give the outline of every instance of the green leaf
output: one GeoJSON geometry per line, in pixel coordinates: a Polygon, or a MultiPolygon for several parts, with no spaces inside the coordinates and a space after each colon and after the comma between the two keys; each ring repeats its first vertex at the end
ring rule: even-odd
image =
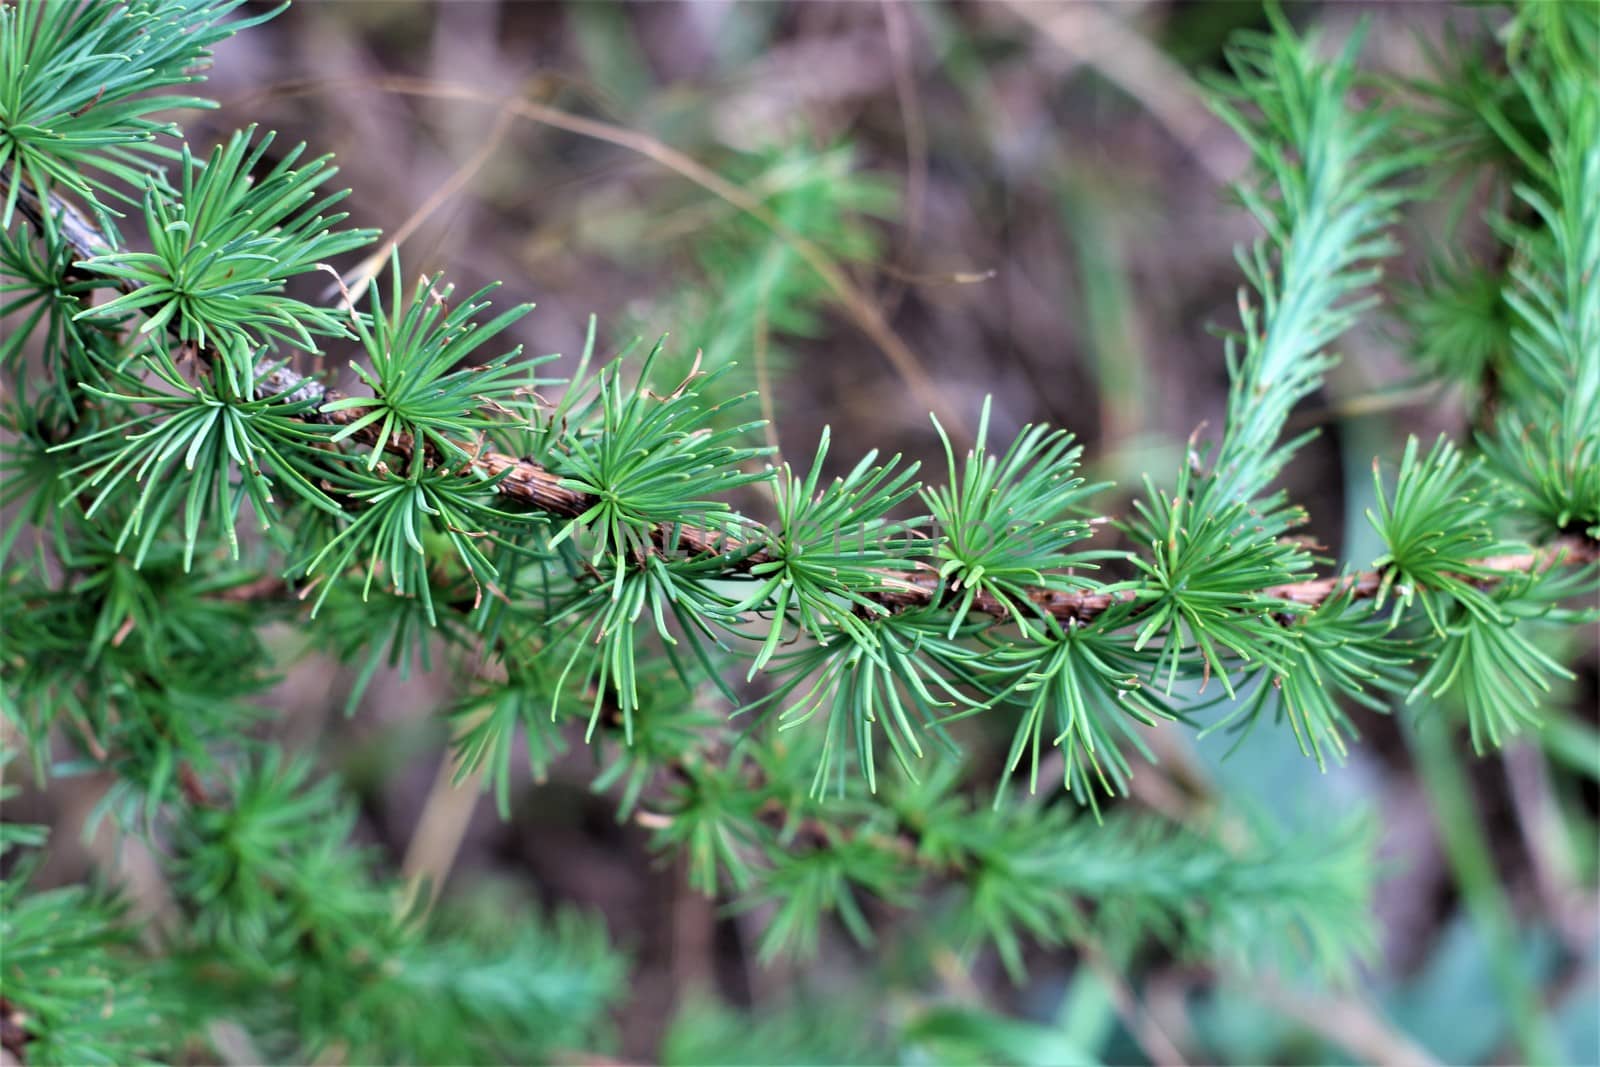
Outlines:
{"type": "MultiPolygon", "coordinates": [[[[282,7],[236,23],[222,21],[244,0],[90,0],[84,2],[20,0],[0,7],[0,164],[30,183],[45,202],[54,183],[74,191],[95,207],[102,225],[109,225],[114,213],[98,196],[127,200],[117,185],[140,187],[160,163],[174,154],[157,136],[177,133],[175,125],[150,117],[163,110],[215,106],[209,101],[184,94],[162,95],[161,91],[204,80],[197,72],[210,65],[210,47],[241,29],[273,18],[282,7]]],[[[9,228],[20,185],[12,181],[0,225],[9,228]]]]}
{"type": "Polygon", "coordinates": [[[300,163],[305,145],[294,146],[266,174],[253,174],[276,136],[270,132],[252,146],[254,126],[235,134],[202,165],[193,159],[185,142],[179,160],[179,183],[175,191],[146,180],[143,209],[152,252],[113,251],[88,259],[81,266],[95,274],[114,279],[130,291],[104,304],[79,312],[78,317],[113,322],[130,311],[144,313],[143,334],[169,327],[176,335],[233,363],[236,376],[247,378],[257,346],[269,339],[315,352],[313,335],[346,336],[345,313],[285,295],[288,280],[317,269],[327,260],[372,242],[377,231],[335,229],[348,216],[320,214],[348,194],[346,190],[316,199],[319,188],[338,173],[326,156],[300,163]]]}
{"type": "Polygon", "coordinates": [[[1388,712],[1393,695],[1404,691],[1411,675],[1407,668],[1414,658],[1410,644],[1391,635],[1392,627],[1372,606],[1354,599],[1347,586],[1309,614],[1300,616],[1287,626],[1294,642],[1281,652],[1279,668],[1260,670],[1261,681],[1233,712],[1200,734],[1200,738],[1220,729],[1239,734],[1237,745],[1269,711],[1275,722],[1288,721],[1302,753],[1315,759],[1319,769],[1325,769],[1328,755],[1341,762],[1347,754],[1345,738],[1355,739],[1358,732],[1341,705],[1346,700],[1381,714],[1388,712]]]}
{"type": "Polygon", "coordinates": [[[1235,695],[1231,676],[1234,657],[1248,665],[1279,666],[1294,640],[1279,621],[1305,610],[1302,605],[1264,591],[1296,579],[1311,566],[1311,556],[1286,536],[1304,521],[1304,514],[1278,494],[1254,506],[1239,502],[1225,504],[1217,494],[1218,475],[1207,475],[1196,489],[1193,472],[1185,466],[1171,495],[1158,491],[1147,478],[1145,499],[1134,499],[1134,518],[1125,525],[1131,538],[1150,547],[1149,558],[1134,556],[1130,560],[1147,581],[1132,590],[1132,602],[1139,607],[1134,652],[1150,647],[1159,651],[1150,675],[1166,674],[1165,692],[1170,695],[1180,673],[1190,665],[1184,655],[1191,647],[1198,652],[1204,678],[1217,677],[1230,696],[1235,695]]]}
{"type": "Polygon", "coordinates": [[[986,703],[965,694],[958,685],[974,681],[983,654],[948,636],[946,623],[936,612],[903,612],[869,622],[865,638],[857,639],[854,630],[838,627],[823,633],[816,642],[773,658],[773,671],[779,678],[772,692],[740,709],[740,714],[773,704],[784,709],[776,715],[780,730],[799,730],[820,716],[819,730],[824,738],[810,789],[814,797],[833,789],[844,793],[844,764],[834,762],[852,746],[870,790],[877,791],[877,741],[886,741],[902,771],[915,778],[914,764],[925,755],[920,737],[925,731],[949,747],[940,723],[943,710],[954,707],[978,709],[986,703]]]}
{"type": "MultiPolygon", "coordinates": [[[[1047,721],[1051,723],[1051,744],[1061,750],[1063,786],[1082,803],[1098,808],[1097,789],[1109,795],[1126,794],[1131,771],[1121,745],[1125,744],[1152,759],[1134,724],[1153,726],[1160,720],[1178,718],[1177,713],[1143,684],[1138,675],[1149,672],[1155,657],[1128,649],[1128,634],[1115,632],[1125,613],[1113,613],[1088,626],[1054,627],[1037,641],[1001,647],[991,659],[995,666],[1018,677],[1003,693],[1001,707],[1015,706],[1022,712],[1005,764],[1006,779],[1013,775],[1026,757],[1029,763],[1029,793],[1037,791],[1042,742],[1047,721]]],[[[995,799],[999,804],[1005,788],[1004,777],[995,799]]]]}
{"type": "Polygon", "coordinates": [[[809,474],[801,481],[786,463],[773,480],[777,518],[775,535],[759,549],[760,558],[748,568],[756,586],[734,610],[769,612],[773,621],[748,673],[750,678],[765,667],[793,623],[816,639],[835,627],[849,632],[855,640],[870,642],[871,628],[862,616],[884,615],[887,610],[872,595],[896,589],[899,574],[914,567],[914,557],[925,552],[929,542],[913,535],[918,523],[885,519],[886,514],[917,492],[916,464],[896,472],[898,455],[882,467],[872,466],[876,453],[869,453],[847,474],[818,489],[831,435],[825,427],[809,474]]]}
{"type": "Polygon", "coordinates": [[[352,317],[371,369],[352,362],[352,366],[373,392],[374,396],[341,398],[323,405],[324,412],[353,411],[362,413],[334,434],[337,442],[372,426],[368,469],[375,467],[393,440],[404,437],[415,465],[429,460],[462,466],[482,450],[481,432],[493,428],[499,419],[528,408],[541,381],[530,376],[533,367],[554,357],[518,362],[521,345],[491,359],[471,362],[478,349],[533,310],[530,303],[513,307],[486,322],[474,321],[490,304],[484,297],[496,287],[488,286],[451,308],[453,289],[436,278],[419,280],[408,303],[403,298],[398,253],[391,256],[390,310],[386,313],[380,287],[371,288],[371,317],[352,317]]]}
{"type": "Polygon", "coordinates": [[[1391,496],[1385,492],[1378,463],[1373,463],[1378,513],[1367,513],[1387,549],[1372,565],[1383,573],[1375,605],[1380,609],[1391,595],[1395,597],[1394,622],[1415,602],[1422,608],[1435,632],[1442,632],[1451,605],[1456,604],[1491,623],[1503,621],[1493,598],[1476,583],[1497,573],[1482,562],[1488,556],[1514,551],[1519,547],[1499,541],[1493,534],[1494,499],[1482,480],[1478,466],[1465,462],[1456,448],[1441,435],[1426,458],[1419,459],[1417,438],[1409,438],[1391,496]]]}
{"type": "Polygon", "coordinates": [[[1068,552],[1072,545],[1091,536],[1089,521],[1076,517],[1088,496],[1104,486],[1088,486],[1075,474],[1080,451],[1069,434],[1040,425],[1024,427],[1004,456],[990,455],[986,449],[990,402],[986,397],[975,446],[959,468],[949,439],[935,419],[949,466],[949,485],[922,491],[942,538],[934,548],[942,589],[946,584],[955,604],[948,635],[960,630],[980,593],[993,597],[1025,634],[1034,635],[1044,612],[1030,598],[1030,588],[1066,590],[1097,587],[1097,583],[1075,576],[1074,569],[1093,568],[1093,560],[1119,554],[1068,552]]]}
{"type": "MultiPolygon", "coordinates": [[[[462,477],[449,470],[422,468],[403,478],[381,466],[374,473],[351,467],[328,472],[331,490],[353,502],[347,521],[329,540],[319,543],[294,569],[308,576],[323,573],[338,582],[352,567],[364,572],[361,595],[365,601],[376,583],[398,595],[420,598],[430,624],[438,625],[434,591],[437,584],[475,606],[486,593],[493,595],[499,572],[484,550],[482,542],[512,543],[505,538],[533,529],[531,520],[503,509],[490,481],[462,477]],[[440,564],[451,559],[460,569],[454,574],[440,564]]],[[[317,598],[314,611],[324,602],[334,582],[328,581],[317,598]]]]}
{"type": "Polygon", "coordinates": [[[181,511],[186,566],[191,564],[203,526],[220,527],[235,559],[239,554],[237,527],[247,500],[263,529],[270,529],[282,513],[274,488],[286,488],[291,497],[333,514],[341,509],[315,482],[326,476],[327,455],[318,447],[329,439],[325,428],[303,421],[311,401],[284,403],[275,398],[243,399],[255,390],[214,376],[189,385],[159,339],[151,342],[146,363],[152,373],[145,382],[122,375],[110,390],[82,384],[82,392],[111,406],[122,419],[56,447],[87,457],[66,473],[91,520],[105,509],[124,509],[117,549],[132,544],[135,565],[143,560],[158,537],[168,535],[167,518],[181,511]],[[142,387],[147,391],[128,394],[119,390],[142,387]]]}
{"type": "MultiPolygon", "coordinates": [[[[618,577],[624,572],[628,559],[648,554],[658,527],[685,526],[736,536],[739,524],[725,502],[714,497],[743,484],[767,479],[768,474],[744,472],[742,466],[765,452],[735,444],[754,424],[723,429],[714,426],[718,408],[702,404],[699,391],[719,370],[703,378],[696,373],[665,396],[622,385],[619,363],[599,372],[591,400],[571,411],[576,428],[552,455],[552,465],[566,486],[592,496],[594,504],[555,535],[552,546],[585,532],[593,543],[586,553],[595,565],[608,555],[618,577]]],[[[641,365],[640,379],[645,381],[660,350],[659,343],[641,365]]]]}
{"type": "Polygon", "coordinates": [[[1494,615],[1457,609],[1436,642],[1428,649],[1430,664],[1407,698],[1409,703],[1424,693],[1436,696],[1449,692],[1459,693],[1466,705],[1475,749],[1480,752],[1498,747],[1527,727],[1538,727],[1555,678],[1571,680],[1575,675],[1535,641],[1538,620],[1571,625],[1600,618],[1600,609],[1592,605],[1593,592],[1600,587],[1600,564],[1586,567],[1542,570],[1506,576],[1493,593],[1494,615]],[[1586,594],[1591,603],[1581,610],[1563,611],[1558,604],[1586,594]]]}

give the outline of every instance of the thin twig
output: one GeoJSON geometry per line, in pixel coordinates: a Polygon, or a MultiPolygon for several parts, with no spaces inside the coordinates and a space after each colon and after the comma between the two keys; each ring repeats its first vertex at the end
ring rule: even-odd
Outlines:
{"type": "Polygon", "coordinates": [[[1176,1044],[1161,1026],[1156,1017],[1142,1006],[1132,988],[1095,938],[1086,933],[1073,939],[1085,964],[1100,981],[1110,996],[1114,1009],[1148,1060],[1159,1067],[1182,1067],[1187,1062],[1176,1044]]]}
{"type": "Polygon", "coordinates": [[[437,189],[425,199],[396,231],[383,242],[378,251],[365,258],[355,269],[347,273],[342,281],[347,290],[343,293],[342,306],[348,308],[363,295],[373,279],[378,275],[391,253],[413,234],[436,210],[465,187],[498,149],[516,116],[510,110],[502,109],[495,117],[493,125],[485,141],[473,155],[465,162],[437,189]]]}
{"type": "Polygon", "coordinates": [[[1256,983],[1241,981],[1242,986],[1271,1008],[1298,1021],[1316,1033],[1367,1062],[1393,1067],[1438,1067],[1438,1061],[1400,1030],[1383,1019],[1371,1005],[1359,997],[1333,995],[1305,996],[1271,982],[1256,983]]]}
{"type": "Polygon", "coordinates": [[[456,781],[454,755],[447,751],[442,759],[402,863],[402,875],[410,885],[406,903],[410,906],[426,884],[428,896],[424,910],[430,909],[454,863],[466,830],[479,801],[485,767],[480,766],[460,782],[456,781]]]}
{"type": "MultiPolygon", "coordinates": [[[[904,136],[907,174],[904,202],[904,222],[897,258],[900,267],[908,267],[922,226],[928,175],[928,149],[925,123],[915,81],[915,58],[904,0],[881,0],[886,42],[891,57],[895,91],[904,136]]],[[[905,293],[904,270],[889,275],[897,281],[883,296],[884,314],[892,316],[905,293]]]]}
{"type": "Polygon", "coordinates": [[[895,333],[880,309],[824,248],[790,228],[761,200],[683,152],[642,132],[573,114],[551,106],[488,92],[468,85],[441,83],[422,78],[394,76],[357,80],[329,79],[288,84],[271,90],[280,97],[303,93],[375,91],[394,95],[461,100],[506,109],[529,121],[627,149],[685,178],[755,219],[788,244],[823,281],[864,334],[881,350],[923,407],[935,412],[954,435],[970,437],[967,420],[949,406],[916,353],[895,333]]]}
{"type": "Polygon", "coordinates": [[[1223,125],[1200,101],[1201,95],[1186,72],[1145,36],[1128,28],[1121,19],[1098,4],[1039,5],[1017,0],[1005,0],[1002,5],[1076,61],[1089,65],[1139,103],[1181,144],[1217,183],[1225,186],[1238,179],[1247,161],[1241,152],[1218,145],[1211,134],[1223,125]]]}

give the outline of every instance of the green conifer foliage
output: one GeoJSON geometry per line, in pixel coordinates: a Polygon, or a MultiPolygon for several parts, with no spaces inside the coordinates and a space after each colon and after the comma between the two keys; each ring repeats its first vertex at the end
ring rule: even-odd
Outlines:
{"type": "MultiPolygon", "coordinates": [[[[1,768],[41,789],[91,771],[110,783],[90,821],[152,859],[170,907],[158,921],[135,920],[113,869],[92,884],[37,887],[50,842],[38,827],[0,825],[0,1015],[8,1054],[26,1064],[251,1059],[291,1062],[572,1062],[607,1051],[629,993],[628,956],[594,916],[448,892],[409,877],[358,830],[355,788],[263,730],[271,687],[313,649],[356,668],[351,710],[377,669],[449,667],[463,680],[447,722],[457,789],[483,784],[509,819],[523,761],[537,779],[574,746],[593,750],[592,780],[705,895],[763,919],[759,958],[805,962],[836,929],[885,960],[896,942],[957,959],[992,957],[1021,985],[1038,953],[1066,945],[1115,976],[1151,947],[1216,966],[1346,976],[1374,951],[1375,821],[1354,813],[1301,834],[1226,803],[1163,813],[1127,799],[1155,731],[1285,729],[1319,767],[1359,745],[1363,718],[1427,704],[1485,751],[1540,730],[1569,667],[1545,637],[1593,621],[1600,544],[1600,82],[1580,74],[1598,38],[1593,6],[1528,4],[1508,26],[1503,83],[1441,76],[1402,97],[1360,91],[1360,34],[1334,55],[1274,13],[1267,31],[1238,33],[1212,99],[1254,159],[1239,193],[1262,235],[1240,253],[1240,324],[1214,355],[1230,376],[1225,425],[1177,470],[1153,470],[1117,527],[1126,548],[1091,547],[1103,494],[1069,430],[1034,424],[1003,440],[985,402],[970,449],[935,421],[941,469],[865,454],[830,479],[831,433],[797,464],[770,455],[732,336],[810,334],[829,290],[773,228],[743,217],[705,248],[708,274],[731,264],[741,284],[684,302],[716,337],[693,364],[661,348],[597,360],[594,323],[576,375],[553,381],[548,360],[498,338],[532,309],[486,288],[464,298],[399,252],[365,299],[316,298],[305,277],[377,240],[338,211],[332,159],[250,126],[213,147],[190,143],[172,121],[217,42],[270,16],[240,18],[239,0],[12,0],[0,3],[0,282],[4,529],[1,768]],[[1340,338],[1376,312],[1402,206],[1422,189],[1472,179],[1500,183],[1514,206],[1494,224],[1504,266],[1442,260],[1400,298],[1422,375],[1498,389],[1477,436],[1374,457],[1376,557],[1328,561],[1294,536],[1306,517],[1277,480],[1302,443],[1289,418],[1337,364],[1340,338]],[[359,393],[342,396],[298,367],[337,338],[355,347],[359,393]],[[995,728],[1004,761],[967,759],[964,730],[995,728]]],[[[811,1018],[843,1009],[808,1004],[749,1029],[697,1001],[675,1021],[661,1051],[668,1062],[1094,1058],[1041,1028],[972,1009],[878,1012],[845,1035],[811,1018]]],[[[886,212],[882,183],[851,180],[848,147],[768,161],[777,221],[886,212]]]]}

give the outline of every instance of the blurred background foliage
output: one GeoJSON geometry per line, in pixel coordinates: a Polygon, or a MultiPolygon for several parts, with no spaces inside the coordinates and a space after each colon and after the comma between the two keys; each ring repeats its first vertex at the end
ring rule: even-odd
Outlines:
{"type": "MultiPolygon", "coordinates": [[[[733,396],[760,385],[772,406],[768,442],[802,456],[830,425],[834,474],[871,449],[938,462],[929,409],[963,438],[988,393],[998,438],[1039,420],[1074,431],[1083,443],[1087,474],[1135,493],[1141,472],[1176,470],[1195,427],[1219,424],[1228,395],[1221,345],[1209,327],[1237,322],[1234,247],[1257,231],[1226,190],[1248,165],[1248,150],[1204,105],[1199,88],[1232,31],[1267,25],[1256,3],[772,3],[438,2],[308,2],[220,45],[207,90],[223,107],[182,117],[191,141],[207,147],[249,121],[337,155],[354,222],[403,241],[409,270],[445,271],[463,294],[504,279],[503,300],[538,303],[506,336],[536,352],[579,352],[592,314],[602,356],[669,335],[656,383],[732,364],[715,386],[733,396]]],[[[1194,1060],[1226,1062],[1476,1062],[1505,1058],[1519,1021],[1498,977],[1507,967],[1538,994],[1532,1024],[1570,1062],[1600,1061],[1595,825],[1597,656],[1592,626],[1546,730],[1474,760],[1452,736],[1390,716],[1365,716],[1347,761],[1314,774],[1287,729],[1259,729],[1242,738],[1156,731],[1162,773],[1141,802],[1223,793],[1284,833],[1334,812],[1380,809],[1379,951],[1343,991],[1149,952],[1124,983],[1079,949],[1028,947],[1025,982],[1011,982],[998,955],[968,961],[893,931],[905,917],[880,907],[871,951],[825,925],[815,961],[763,960],[762,931],[783,902],[729,915],[690,887],[691,863],[659,861],[647,826],[616,817],[625,760],[590,789],[597,755],[554,728],[535,731],[537,780],[513,757],[492,798],[449,787],[447,710],[472,707],[447,671],[328,652],[273,691],[271,731],[356,789],[355,835],[405,869],[447,870],[461,937],[493,938],[496,915],[575,903],[597,915],[627,955],[627,975],[608,973],[618,1056],[667,1062],[1139,1062],[1161,1044],[1128,1029],[1135,1016],[1194,1060]]],[[[1468,254],[1488,241],[1483,189],[1468,185],[1410,205],[1394,281],[1453,299],[1414,302],[1411,322],[1378,316],[1340,345],[1347,358],[1296,419],[1323,432],[1284,473],[1289,496],[1310,512],[1310,533],[1338,559],[1373,558],[1371,455],[1396,455],[1405,434],[1459,436],[1480,422],[1475,387],[1494,355],[1450,342],[1457,317],[1494,318],[1497,286],[1476,284],[1468,254]],[[1418,376],[1418,362],[1445,370],[1442,382],[1418,376]]],[[[1446,55],[1490,45],[1504,12],[1481,5],[1306,3],[1288,13],[1336,48],[1362,16],[1374,19],[1364,54],[1373,92],[1400,93],[1446,55]]],[[[98,847],[59,832],[36,885],[77,882],[98,847]]],[[[18,818],[70,827],[84,814],[71,788],[14,803],[18,818]]],[[[978,765],[1003,765],[1007,732],[964,736],[978,765]]],[[[1452,84],[1468,101],[1497,87],[1489,68],[1479,84],[1452,84]]],[[[334,344],[325,363],[337,373],[355,349],[334,344]]],[[[265,640],[295,649],[296,633],[277,626],[265,640]]]]}

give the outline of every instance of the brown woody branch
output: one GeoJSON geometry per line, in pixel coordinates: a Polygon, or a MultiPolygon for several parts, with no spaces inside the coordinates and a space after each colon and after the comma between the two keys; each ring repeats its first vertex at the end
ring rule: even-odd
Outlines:
{"type": "MultiPolygon", "coordinates": [[[[567,486],[561,476],[532,461],[485,449],[476,454],[460,473],[496,482],[496,492],[530,509],[565,518],[577,518],[598,503],[597,498],[567,486]]],[[[777,540],[772,532],[754,521],[740,519],[744,534],[679,524],[661,524],[652,530],[652,540],[659,550],[682,552],[692,556],[727,555],[730,573],[747,573],[754,566],[774,558],[767,547],[777,540]]],[[[304,416],[310,421],[331,426],[349,425],[361,415],[354,409],[329,410],[328,405],[342,395],[285,366],[262,363],[262,392],[314,405],[304,416]]],[[[1481,570],[1507,575],[1540,571],[1559,564],[1585,564],[1600,560],[1600,543],[1571,535],[1531,552],[1490,557],[1475,562],[1481,570]]],[[[1382,586],[1382,572],[1370,571],[1272,586],[1260,591],[1264,599],[1285,601],[1313,608],[1344,592],[1357,599],[1374,598],[1382,586]]],[[[885,572],[882,586],[865,594],[892,612],[938,603],[953,593],[925,563],[904,574],[885,572]]],[[[1087,623],[1118,603],[1132,601],[1133,593],[1035,588],[1027,598],[1039,611],[1065,623],[1087,623]]],[[[110,242],[70,205],[52,194],[48,204],[64,240],[85,260],[110,249],[110,242]]],[[[994,596],[982,591],[973,600],[972,610],[997,619],[1007,619],[1010,610],[994,596]]],[[[42,228],[43,210],[33,190],[24,183],[19,190],[18,207],[42,228]]],[[[415,444],[408,435],[391,436],[385,447],[406,464],[413,459],[415,444]]],[[[354,437],[375,445],[376,434],[358,430],[354,437]]]]}
{"type": "Polygon", "coordinates": [[[0,1049],[18,1064],[26,1064],[26,1045],[34,1038],[25,1025],[30,1021],[23,1011],[4,997],[0,995],[0,1049]]]}

